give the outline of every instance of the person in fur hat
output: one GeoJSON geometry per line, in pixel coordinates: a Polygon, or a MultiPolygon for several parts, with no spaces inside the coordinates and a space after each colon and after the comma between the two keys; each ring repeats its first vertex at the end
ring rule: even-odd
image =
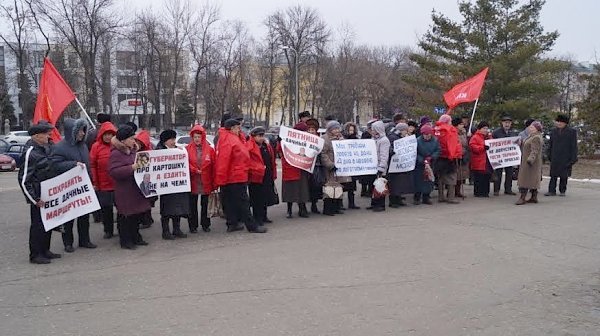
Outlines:
{"type": "Polygon", "coordinates": [[[559,114],[555,120],[555,128],[551,131],[549,145],[549,153],[548,158],[550,162],[550,181],[548,187],[548,192],[544,195],[549,196],[556,196],[557,183],[560,178],[559,187],[560,196],[566,196],[567,184],[568,179],[571,175],[573,166],[578,160],[578,155],[577,134],[576,130],[568,126],[570,120],[568,116],[559,114]]]}

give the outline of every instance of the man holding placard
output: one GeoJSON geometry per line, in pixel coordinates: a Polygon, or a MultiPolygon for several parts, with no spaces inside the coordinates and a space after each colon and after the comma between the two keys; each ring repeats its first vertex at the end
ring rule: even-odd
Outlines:
{"type": "Polygon", "coordinates": [[[42,221],[40,208],[44,207],[44,203],[41,199],[41,189],[40,185],[42,181],[50,178],[54,175],[49,157],[51,153],[51,145],[49,142],[54,126],[41,119],[37,124],[31,126],[28,133],[31,137],[31,145],[25,154],[25,158],[22,166],[19,171],[18,178],[19,184],[30,206],[30,220],[31,220],[29,241],[30,257],[30,262],[34,264],[49,264],[51,259],[60,258],[61,254],[55,254],[50,251],[51,231],[46,232],[42,221]]]}
{"type": "MultiPolygon", "coordinates": [[[[504,194],[509,195],[517,195],[512,190],[513,173],[514,167],[510,165],[509,167],[499,168],[494,171],[495,176],[494,183],[494,196],[498,196],[500,191],[503,173],[505,173],[504,190],[504,194]]],[[[506,115],[501,118],[501,127],[495,130],[492,134],[492,139],[499,139],[517,136],[519,135],[512,129],[512,118],[506,115]]]]}

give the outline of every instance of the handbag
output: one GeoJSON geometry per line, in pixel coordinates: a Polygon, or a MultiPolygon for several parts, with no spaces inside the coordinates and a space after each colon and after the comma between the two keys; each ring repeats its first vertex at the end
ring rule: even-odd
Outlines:
{"type": "Polygon", "coordinates": [[[343,195],[343,187],[339,182],[331,181],[333,182],[328,182],[323,185],[323,194],[324,198],[335,199],[342,199],[343,195]]]}
{"type": "Polygon", "coordinates": [[[223,212],[220,195],[218,191],[213,191],[208,197],[208,209],[207,213],[209,218],[219,217],[223,217],[224,213],[223,212]]]}
{"type": "Polygon", "coordinates": [[[267,206],[271,206],[279,204],[280,202],[278,191],[276,186],[274,184],[273,186],[273,190],[270,194],[269,192],[269,197],[267,200],[266,204],[267,206]]]}
{"type": "Polygon", "coordinates": [[[518,179],[520,166],[516,166],[513,168],[512,175],[512,179],[513,181],[517,181],[518,179]]]}
{"type": "Polygon", "coordinates": [[[373,185],[374,186],[373,191],[373,199],[378,199],[385,198],[389,193],[388,180],[382,177],[378,177],[374,182],[373,185]]]}

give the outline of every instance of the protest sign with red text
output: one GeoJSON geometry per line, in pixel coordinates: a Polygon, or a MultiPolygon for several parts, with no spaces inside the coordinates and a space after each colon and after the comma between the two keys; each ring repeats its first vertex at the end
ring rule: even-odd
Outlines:
{"type": "Polygon", "coordinates": [[[167,194],[186,192],[190,192],[191,188],[190,184],[189,165],[187,151],[177,148],[172,149],[168,149],[138,152],[136,155],[136,161],[140,167],[134,173],[136,183],[145,197],[149,197],[167,194]]]}
{"type": "Polygon", "coordinates": [[[100,209],[100,205],[87,171],[84,167],[76,166],[70,170],[56,177],[41,182],[41,199],[44,203],[44,207],[41,208],[41,215],[45,230],[48,231],[73,219],[100,209]]]}
{"type": "Polygon", "coordinates": [[[282,126],[279,135],[281,139],[281,147],[285,160],[291,165],[295,167],[306,171],[312,173],[314,168],[315,162],[318,154],[322,151],[324,144],[324,140],[318,136],[305,132],[282,126]]]}
{"type": "Polygon", "coordinates": [[[496,169],[514,166],[519,166],[521,162],[521,151],[518,142],[520,138],[518,137],[508,137],[506,138],[485,140],[485,145],[489,146],[487,153],[488,159],[493,169],[496,169]]]}

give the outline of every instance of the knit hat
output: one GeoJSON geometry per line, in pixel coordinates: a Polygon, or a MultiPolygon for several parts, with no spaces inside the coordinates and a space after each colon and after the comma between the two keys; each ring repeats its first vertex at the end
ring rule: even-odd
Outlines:
{"type": "Polygon", "coordinates": [[[452,120],[452,125],[455,127],[459,125],[463,122],[461,117],[454,117],[452,120]]]}
{"type": "Polygon", "coordinates": [[[327,123],[326,129],[328,133],[332,131],[332,130],[338,128],[336,129],[341,129],[341,124],[338,122],[334,120],[332,120],[327,123]]]}
{"type": "Polygon", "coordinates": [[[486,121],[481,121],[477,126],[477,128],[478,130],[484,128],[484,127],[488,127],[489,129],[489,123],[486,121]]]}
{"type": "Polygon", "coordinates": [[[440,122],[448,124],[451,123],[452,119],[452,117],[451,116],[447,114],[444,114],[440,116],[439,120],[440,122]]]}
{"type": "Polygon", "coordinates": [[[96,116],[96,120],[101,124],[106,122],[110,122],[111,120],[111,116],[108,114],[102,113],[98,113],[96,116]]]}
{"type": "Polygon", "coordinates": [[[427,116],[422,116],[420,119],[420,125],[423,125],[431,122],[431,119],[427,116]]]}
{"type": "Polygon", "coordinates": [[[541,122],[539,121],[533,121],[531,124],[531,126],[534,126],[537,130],[538,132],[542,132],[543,130],[543,126],[541,122]]]}
{"type": "Polygon", "coordinates": [[[399,132],[406,131],[408,130],[408,124],[400,122],[401,123],[396,124],[395,129],[395,130],[399,132]]]}
{"type": "Polygon", "coordinates": [[[131,126],[127,125],[121,125],[118,129],[116,133],[116,136],[117,140],[122,141],[128,138],[135,136],[135,132],[131,126]]]}
{"type": "Polygon", "coordinates": [[[177,137],[177,133],[173,130],[169,129],[162,131],[159,136],[159,140],[163,143],[170,139],[174,139],[177,137]]]}
{"type": "Polygon", "coordinates": [[[49,123],[45,120],[39,120],[37,124],[31,125],[27,133],[31,136],[36,134],[45,133],[46,133],[53,129],[54,127],[53,125],[49,123]]]}
{"type": "Polygon", "coordinates": [[[308,131],[308,127],[306,123],[302,122],[300,122],[293,126],[294,129],[306,132],[308,131]]]}
{"type": "Polygon", "coordinates": [[[228,130],[232,130],[230,129],[233,128],[233,127],[241,124],[240,121],[239,121],[235,119],[229,119],[224,122],[224,128],[228,130]]]}
{"type": "Polygon", "coordinates": [[[429,125],[426,124],[422,126],[421,125],[420,132],[423,135],[429,135],[433,134],[433,128],[429,125]]]}
{"type": "Polygon", "coordinates": [[[563,122],[568,124],[570,120],[568,116],[563,114],[559,114],[556,118],[555,121],[559,122],[563,122]]]}
{"type": "Polygon", "coordinates": [[[411,120],[410,119],[407,123],[408,126],[411,126],[417,128],[418,126],[418,125],[415,121],[411,120]]]}
{"type": "Polygon", "coordinates": [[[249,131],[251,136],[264,135],[266,132],[265,128],[260,126],[256,127],[255,127],[249,131]]]}

